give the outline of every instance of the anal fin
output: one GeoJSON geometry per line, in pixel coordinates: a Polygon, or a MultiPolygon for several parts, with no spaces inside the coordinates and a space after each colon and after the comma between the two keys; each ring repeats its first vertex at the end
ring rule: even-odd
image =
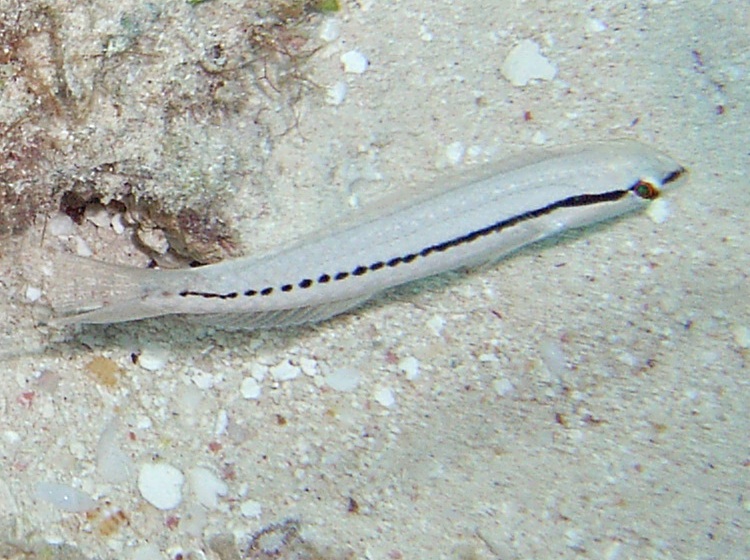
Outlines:
{"type": "Polygon", "coordinates": [[[307,306],[297,308],[247,313],[220,313],[181,315],[184,319],[194,323],[219,327],[231,330],[255,330],[281,328],[323,321],[329,318],[347,311],[359,305],[368,299],[370,295],[363,297],[351,298],[319,305],[307,306]]]}

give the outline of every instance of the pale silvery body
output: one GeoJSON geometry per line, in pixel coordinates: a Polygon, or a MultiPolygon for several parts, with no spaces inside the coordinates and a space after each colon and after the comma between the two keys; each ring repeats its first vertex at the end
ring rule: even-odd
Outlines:
{"type": "Polygon", "coordinates": [[[412,201],[379,208],[378,212],[368,212],[350,225],[320,232],[298,243],[263,256],[234,259],[203,267],[175,270],[145,270],[73,258],[55,259],[47,272],[55,277],[56,290],[48,295],[57,314],[56,323],[109,323],[178,314],[221,326],[244,328],[276,327],[318,321],[347,310],[384,289],[441,272],[493,260],[517,248],[572,228],[585,226],[644,207],[683,174],[684,168],[666,155],[635,141],[622,140],[549,151],[472,170],[471,177],[412,201]]]}

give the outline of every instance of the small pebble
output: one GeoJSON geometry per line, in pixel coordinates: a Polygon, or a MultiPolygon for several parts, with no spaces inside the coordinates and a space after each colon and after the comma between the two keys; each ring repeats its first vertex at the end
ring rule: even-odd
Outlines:
{"type": "Polygon", "coordinates": [[[344,392],[349,392],[354,391],[359,384],[361,376],[358,370],[351,368],[343,367],[341,368],[337,368],[325,375],[324,380],[329,387],[337,391],[344,392]]]}
{"type": "Polygon", "coordinates": [[[163,555],[157,546],[153,544],[146,544],[144,545],[140,545],[132,551],[128,559],[129,560],[163,560],[163,555]]]}
{"type": "Polygon", "coordinates": [[[220,376],[215,376],[211,374],[206,372],[198,371],[190,377],[191,381],[201,390],[208,390],[214,387],[219,380],[220,382],[220,376]]]}
{"type": "Polygon", "coordinates": [[[253,377],[248,377],[243,379],[240,389],[243,398],[248,399],[256,400],[260,397],[261,391],[261,387],[259,383],[253,377]]]}
{"type": "MultiPolygon", "coordinates": [[[[204,394],[199,388],[192,384],[185,384],[180,387],[173,396],[177,405],[180,410],[192,411],[192,414],[185,414],[180,416],[182,421],[188,425],[192,425],[196,422],[200,412],[206,412],[206,406],[204,403],[204,394]]],[[[148,403],[147,406],[154,406],[155,402],[147,395],[144,395],[144,402],[148,403]]],[[[156,402],[162,400],[157,398],[156,402]]]]}
{"type": "Polygon", "coordinates": [[[148,371],[157,371],[163,368],[169,360],[169,352],[164,348],[155,346],[143,348],[138,357],[138,365],[148,371]]]}
{"type": "Polygon", "coordinates": [[[93,252],[86,241],[82,238],[76,235],[73,239],[75,247],[75,251],[76,255],[80,257],[89,258],[93,256],[93,252]]]}
{"type": "Polygon", "coordinates": [[[466,151],[465,147],[462,142],[457,141],[448,145],[445,150],[445,155],[448,161],[452,166],[456,166],[460,164],[464,158],[466,151]]]}
{"type": "Polygon", "coordinates": [[[217,412],[214,428],[214,435],[218,437],[226,434],[229,424],[229,415],[225,409],[222,409],[217,412]]]}
{"type": "Polygon", "coordinates": [[[750,348],[750,327],[743,325],[735,325],[731,328],[736,344],[744,349],[750,348]]]}
{"type": "Polygon", "coordinates": [[[551,338],[545,338],[540,342],[539,349],[541,358],[548,371],[556,378],[560,378],[564,376],[568,370],[567,359],[563,347],[558,341],[551,338]]]}
{"type": "Polygon", "coordinates": [[[64,484],[45,482],[41,482],[36,485],[34,493],[36,498],[47,502],[64,511],[76,513],[81,513],[94,510],[97,506],[97,502],[86,493],[70,486],[64,484]]]}
{"type": "Polygon", "coordinates": [[[112,420],[107,424],[99,438],[96,448],[96,465],[97,473],[105,482],[116,484],[121,484],[128,480],[132,467],[132,463],[129,456],[120,449],[118,427],[116,420],[112,420]]]}
{"type": "Polygon", "coordinates": [[[335,41],[340,36],[341,28],[341,21],[335,18],[326,18],[323,23],[320,30],[319,37],[325,42],[329,43],[335,41]]]}
{"type": "Polygon", "coordinates": [[[84,212],[85,219],[99,228],[107,228],[110,224],[110,217],[106,208],[101,204],[92,203],[87,206],[84,212]]]}
{"type": "Polygon", "coordinates": [[[5,430],[2,434],[3,440],[10,445],[15,445],[21,441],[21,437],[19,433],[15,431],[11,430],[5,430]]]}
{"type": "Polygon", "coordinates": [[[188,479],[190,487],[198,502],[205,507],[211,509],[216,509],[219,501],[219,497],[228,495],[228,486],[213,473],[209,469],[198,467],[188,470],[188,479]]]}
{"type": "Polygon", "coordinates": [[[268,366],[258,363],[253,363],[250,367],[250,373],[253,378],[258,382],[262,382],[268,374],[268,366]]]}
{"type": "Polygon", "coordinates": [[[647,215],[654,223],[659,224],[665,223],[671,213],[668,201],[658,197],[658,199],[651,201],[646,210],[647,215]]]}
{"type": "Polygon", "coordinates": [[[607,24],[601,20],[596,18],[589,18],[586,23],[586,30],[592,33],[597,33],[605,31],[607,28],[607,24]]]}
{"type": "Polygon", "coordinates": [[[301,372],[300,368],[292,364],[286,359],[275,366],[271,367],[270,370],[271,376],[277,381],[286,381],[298,377],[301,372]]]}
{"type": "Polygon", "coordinates": [[[318,363],[316,359],[306,357],[302,357],[299,361],[303,373],[308,376],[313,377],[318,374],[318,363]]]}
{"type": "Polygon", "coordinates": [[[243,516],[247,518],[259,518],[262,513],[262,506],[259,502],[252,500],[247,500],[242,503],[240,507],[240,511],[243,516]]]}
{"type": "Polygon", "coordinates": [[[604,552],[603,560],[618,560],[622,557],[623,547],[622,542],[613,539],[609,546],[604,552]]]}
{"type": "Polygon", "coordinates": [[[47,232],[54,236],[60,237],[64,237],[74,234],[76,226],[70,217],[64,214],[57,214],[52,216],[47,223],[47,232]]]}
{"type": "Polygon", "coordinates": [[[401,359],[398,364],[399,369],[405,374],[407,380],[414,380],[420,377],[420,363],[418,359],[412,356],[408,356],[401,359]]]}
{"type": "Polygon", "coordinates": [[[433,34],[424,23],[420,25],[419,36],[421,40],[427,42],[431,42],[434,38],[433,34]]]}
{"type": "Polygon", "coordinates": [[[27,301],[31,302],[35,302],[40,299],[42,294],[42,290],[36,287],[32,286],[27,286],[25,294],[27,301]]]}
{"type": "Polygon", "coordinates": [[[542,131],[536,131],[531,139],[532,143],[538,146],[541,146],[547,143],[548,137],[547,139],[547,134],[542,131]]]}
{"type": "Polygon", "coordinates": [[[125,225],[123,221],[123,215],[118,213],[112,216],[111,221],[111,226],[113,230],[116,234],[121,235],[125,230],[125,225]]]}
{"type": "Polygon", "coordinates": [[[441,336],[446,323],[445,319],[439,315],[435,315],[427,321],[427,327],[432,331],[435,336],[441,336]]]}
{"type": "Polygon", "coordinates": [[[534,41],[527,39],[522,41],[511,50],[505,59],[501,67],[501,74],[515,86],[525,86],[532,80],[553,80],[557,73],[557,69],[548,59],[541,54],[539,45],[534,41]]]}
{"type": "MultiPolygon", "coordinates": [[[[199,504],[196,503],[189,506],[181,511],[180,524],[180,531],[195,538],[199,538],[202,536],[208,521],[207,509],[199,504]]],[[[175,559],[180,557],[174,556],[175,559]]],[[[198,558],[206,558],[202,556],[198,558]]]]}
{"type": "Polygon", "coordinates": [[[565,541],[567,546],[571,549],[581,551],[585,549],[583,536],[579,532],[574,529],[569,529],[565,531],[565,541]]]}
{"type": "Polygon", "coordinates": [[[347,73],[360,74],[364,73],[367,69],[369,65],[369,61],[360,51],[352,50],[341,55],[340,60],[344,67],[344,71],[347,73]]]}
{"type": "Polygon", "coordinates": [[[136,231],[136,236],[139,242],[147,249],[158,255],[164,255],[169,251],[170,245],[167,239],[166,234],[163,230],[156,228],[139,227],[136,231]]]}
{"type": "Polygon", "coordinates": [[[326,102],[330,105],[337,106],[342,104],[348,92],[348,85],[344,82],[337,82],[337,83],[329,87],[327,91],[326,98],[326,102]]]}
{"type": "Polygon", "coordinates": [[[182,488],[185,478],[181,471],[175,467],[166,463],[146,463],[141,466],[138,478],[138,488],[143,498],[157,509],[166,510],[176,508],[182,502],[182,488]]]}
{"type": "Polygon", "coordinates": [[[515,389],[512,383],[507,379],[503,378],[493,380],[492,384],[493,388],[498,396],[505,397],[511,394],[515,389]]]}
{"type": "Polygon", "coordinates": [[[392,407],[395,403],[395,396],[391,388],[382,386],[377,388],[374,393],[374,398],[378,403],[387,408],[392,407]]]}

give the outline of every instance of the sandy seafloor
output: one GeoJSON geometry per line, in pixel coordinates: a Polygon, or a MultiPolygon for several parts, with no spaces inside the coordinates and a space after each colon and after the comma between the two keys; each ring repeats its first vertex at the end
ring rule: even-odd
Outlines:
{"type": "MultiPolygon", "coordinates": [[[[668,197],[668,218],[659,224],[643,213],[554,243],[532,247],[490,268],[447,276],[392,292],[348,315],[308,328],[252,333],[229,333],[159,321],[58,332],[34,326],[35,310],[23,300],[28,283],[20,274],[21,263],[39,240],[38,228],[3,243],[0,259],[4,348],[21,352],[0,364],[0,552],[8,557],[45,556],[45,543],[69,545],[55,550],[60,558],[232,558],[229,546],[217,553],[217,535],[236,537],[239,557],[407,559],[630,558],[750,558],[750,380],[750,314],[748,274],[750,36],[745,2],[581,2],[444,2],[363,0],[327,17],[340,21],[340,35],[310,60],[312,78],[325,88],[343,80],[349,90],[339,106],[316,97],[300,104],[299,131],[275,138],[264,173],[275,174],[266,222],[242,224],[243,235],[268,246],[289,223],[310,229],[357,196],[369,197],[530,149],[618,137],[637,138],[671,154],[690,170],[689,180],[668,197]],[[557,70],[555,78],[513,87],[499,70],[511,47],[525,39],[534,39],[557,70]],[[138,475],[147,464],[168,464],[186,475],[174,508],[161,510],[148,503],[138,486],[138,475]],[[70,512],[38,497],[39,483],[59,483],[80,490],[97,502],[93,512],[70,512]],[[344,73],[339,56],[354,49],[370,60],[363,74],[344,73]],[[113,385],[91,373],[95,361],[120,367],[113,385]],[[150,372],[131,358],[162,351],[168,360],[150,372]],[[334,390],[330,379],[359,376],[353,390],[334,390]],[[33,352],[51,336],[60,341],[33,352]]],[[[102,259],[127,239],[89,227],[77,232],[102,259]]]]}

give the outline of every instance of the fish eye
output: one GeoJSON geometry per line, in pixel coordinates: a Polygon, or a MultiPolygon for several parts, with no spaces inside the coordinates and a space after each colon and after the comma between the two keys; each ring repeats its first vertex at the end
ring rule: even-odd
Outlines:
{"type": "Polygon", "coordinates": [[[630,188],[636,195],[644,199],[649,200],[657,198],[659,195],[659,190],[653,183],[644,180],[640,180],[630,188]]]}

